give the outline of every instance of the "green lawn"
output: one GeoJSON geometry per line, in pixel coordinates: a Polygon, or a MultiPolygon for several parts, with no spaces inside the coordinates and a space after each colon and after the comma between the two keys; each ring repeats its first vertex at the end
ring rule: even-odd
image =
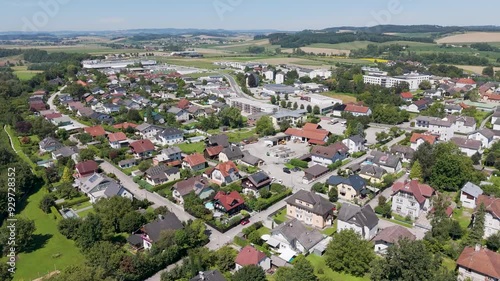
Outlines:
{"type": "Polygon", "coordinates": [[[244,140],[252,137],[256,137],[255,129],[242,129],[241,131],[237,131],[228,133],[225,134],[228,136],[230,142],[237,143],[238,143],[244,140]]]}
{"type": "Polygon", "coordinates": [[[344,104],[357,102],[357,98],[352,94],[348,93],[327,92],[323,92],[325,93],[321,93],[321,95],[342,100],[344,104]]]}
{"type": "Polygon", "coordinates": [[[286,221],[287,219],[286,212],[286,208],[280,211],[280,212],[273,216],[275,223],[280,224],[286,221]]]}
{"type": "Polygon", "coordinates": [[[81,264],[86,260],[75,245],[73,241],[67,239],[57,231],[57,223],[52,214],[44,214],[38,206],[40,200],[45,194],[44,189],[40,189],[38,192],[30,196],[27,200],[27,205],[20,215],[35,221],[36,229],[34,242],[35,250],[29,253],[20,253],[17,263],[17,270],[13,280],[30,280],[44,275],[55,270],[60,270],[70,265],[81,264]]]}
{"type": "Polygon", "coordinates": [[[203,142],[198,142],[196,143],[184,143],[176,145],[182,150],[183,153],[190,154],[197,152],[202,154],[205,148],[205,143],[203,142]]]}
{"type": "Polygon", "coordinates": [[[84,218],[90,214],[91,213],[95,213],[94,209],[93,208],[77,213],[80,218],[84,218]]]}
{"type": "Polygon", "coordinates": [[[20,142],[15,133],[10,126],[7,126],[6,129],[7,132],[10,136],[12,140],[14,148],[19,157],[24,161],[30,165],[32,169],[36,169],[36,164],[32,162],[30,158],[23,152],[20,142]]]}
{"type": "Polygon", "coordinates": [[[366,281],[370,280],[368,276],[361,277],[357,277],[347,274],[336,272],[331,269],[327,266],[324,258],[313,254],[311,254],[305,258],[310,261],[314,268],[315,274],[319,277],[327,277],[331,280],[338,281],[366,281]],[[323,270],[323,274],[319,274],[318,272],[321,268],[323,270]]]}
{"type": "Polygon", "coordinates": [[[457,220],[462,228],[467,228],[469,225],[471,221],[471,214],[472,210],[469,210],[462,207],[463,208],[456,208],[453,212],[453,219],[457,220]]]}
{"type": "Polygon", "coordinates": [[[73,206],[72,207],[75,211],[83,209],[87,207],[93,206],[91,205],[93,204],[89,201],[86,201],[88,202],[84,202],[73,206]]]}
{"type": "Polygon", "coordinates": [[[326,235],[328,236],[332,236],[335,232],[336,234],[337,228],[337,222],[339,221],[335,220],[332,226],[328,228],[323,229],[321,232],[326,235]]]}
{"type": "Polygon", "coordinates": [[[447,257],[445,257],[442,262],[444,267],[446,267],[448,270],[453,271],[456,269],[456,262],[453,260],[447,257]]]}
{"type": "Polygon", "coordinates": [[[16,66],[11,68],[14,70],[14,74],[21,80],[28,80],[35,76],[37,74],[43,72],[41,71],[35,71],[29,70],[28,71],[27,66],[16,66]]]}

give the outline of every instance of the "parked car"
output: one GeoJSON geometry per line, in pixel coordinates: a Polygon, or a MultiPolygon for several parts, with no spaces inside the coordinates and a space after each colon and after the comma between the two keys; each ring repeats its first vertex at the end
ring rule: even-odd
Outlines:
{"type": "Polygon", "coordinates": [[[246,224],[250,223],[249,219],[245,219],[241,220],[240,224],[242,225],[246,225],[246,224]]]}
{"type": "Polygon", "coordinates": [[[292,173],[291,172],[289,168],[285,167],[283,168],[283,172],[284,172],[288,174],[292,173]]]}
{"type": "Polygon", "coordinates": [[[294,167],[291,171],[295,172],[299,172],[302,170],[300,168],[296,167],[294,167]]]}

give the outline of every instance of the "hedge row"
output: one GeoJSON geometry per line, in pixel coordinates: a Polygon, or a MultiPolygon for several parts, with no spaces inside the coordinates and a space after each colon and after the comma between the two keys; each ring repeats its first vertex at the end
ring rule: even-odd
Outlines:
{"type": "Polygon", "coordinates": [[[246,215],[240,215],[240,219],[236,220],[230,220],[230,223],[226,225],[221,226],[216,224],[215,221],[211,220],[212,221],[206,221],[206,225],[207,224],[217,230],[222,233],[224,233],[236,226],[240,224],[241,220],[249,218],[251,216],[248,214],[244,214],[246,215]]]}
{"type": "Polygon", "coordinates": [[[59,208],[63,206],[66,208],[72,207],[72,206],[89,201],[89,198],[85,196],[86,197],[79,197],[71,200],[65,201],[61,203],[56,204],[57,207],[59,208]]]}
{"type": "Polygon", "coordinates": [[[257,199],[257,201],[254,205],[255,211],[260,211],[265,210],[276,203],[287,197],[292,194],[292,190],[289,189],[282,193],[276,194],[266,199],[262,198],[257,199]]]}
{"type": "Polygon", "coordinates": [[[175,181],[174,181],[164,184],[156,186],[152,188],[152,191],[155,192],[165,189],[169,188],[170,189],[178,182],[182,181],[184,179],[180,179],[175,181]]]}
{"type": "Polygon", "coordinates": [[[63,218],[62,216],[55,206],[51,206],[50,209],[51,211],[54,215],[57,221],[58,220],[62,220],[63,218]]]}

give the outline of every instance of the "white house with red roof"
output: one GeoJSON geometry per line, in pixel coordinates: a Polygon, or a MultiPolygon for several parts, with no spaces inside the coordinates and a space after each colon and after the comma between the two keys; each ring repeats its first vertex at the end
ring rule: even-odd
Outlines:
{"type": "Polygon", "coordinates": [[[368,107],[359,105],[351,104],[347,104],[344,110],[344,112],[352,114],[354,116],[370,116],[372,113],[371,109],[368,107]]]}
{"type": "Polygon", "coordinates": [[[228,184],[237,180],[241,179],[241,174],[240,176],[239,169],[233,161],[226,161],[228,162],[219,163],[215,168],[209,168],[205,173],[206,177],[210,178],[213,182],[221,186],[223,183],[228,184]]]}
{"type": "Polygon", "coordinates": [[[457,280],[461,281],[468,280],[474,281],[495,280],[500,280],[500,254],[496,252],[487,249],[483,249],[479,244],[474,247],[465,247],[457,261],[458,272],[458,276],[457,280]]]}
{"type": "Polygon", "coordinates": [[[416,151],[420,146],[426,142],[427,142],[432,145],[438,140],[437,136],[429,134],[427,134],[413,133],[410,140],[411,145],[410,146],[412,149],[416,151]]]}
{"type": "Polygon", "coordinates": [[[477,83],[472,79],[468,78],[462,78],[458,80],[457,79],[456,86],[458,88],[463,88],[467,86],[473,86],[471,87],[475,88],[477,87],[477,83]]]}
{"type": "Polygon", "coordinates": [[[484,234],[483,238],[486,239],[492,235],[500,232],[500,198],[496,198],[491,196],[479,195],[477,202],[476,208],[475,210],[477,211],[481,204],[484,204],[486,210],[484,226],[484,234]]]}
{"type": "Polygon", "coordinates": [[[107,136],[109,141],[110,146],[115,149],[119,149],[123,146],[121,145],[126,145],[128,142],[127,136],[122,132],[116,132],[118,133],[114,133],[110,134],[107,136]]]}
{"type": "Polygon", "coordinates": [[[251,265],[260,266],[263,270],[267,270],[271,268],[271,261],[269,257],[267,257],[265,253],[260,251],[249,245],[247,245],[239,252],[235,260],[235,269],[236,271],[240,269],[245,266],[251,265]]]}
{"type": "Polygon", "coordinates": [[[184,158],[182,164],[183,168],[192,169],[190,170],[196,171],[201,170],[205,168],[207,162],[203,155],[198,153],[194,153],[196,154],[189,155],[184,158]]]}
{"type": "Polygon", "coordinates": [[[404,92],[400,94],[401,99],[405,102],[412,102],[413,98],[413,94],[410,92],[404,92]]]}
{"type": "Polygon", "coordinates": [[[428,185],[419,183],[418,180],[410,180],[412,181],[397,182],[392,186],[393,195],[392,193],[392,203],[391,210],[394,212],[403,216],[409,216],[413,218],[418,218],[422,212],[428,211],[431,209],[432,201],[432,197],[435,193],[434,189],[428,185]]]}
{"type": "Polygon", "coordinates": [[[153,143],[149,140],[145,139],[147,140],[141,140],[134,142],[129,145],[136,159],[140,159],[149,158],[153,156],[153,152],[155,151],[155,147],[153,143]]]}
{"type": "Polygon", "coordinates": [[[292,141],[296,140],[304,142],[308,142],[311,144],[323,145],[327,142],[330,132],[321,128],[321,126],[316,124],[310,123],[306,123],[301,129],[295,128],[288,128],[285,132],[285,134],[290,136],[292,141]]]}

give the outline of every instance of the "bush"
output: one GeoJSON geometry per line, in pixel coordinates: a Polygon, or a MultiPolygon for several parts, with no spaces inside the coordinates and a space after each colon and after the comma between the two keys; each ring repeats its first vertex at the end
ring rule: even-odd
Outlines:
{"type": "Polygon", "coordinates": [[[74,198],[76,199],[65,201],[62,203],[56,204],[57,207],[60,208],[63,206],[66,208],[72,207],[72,206],[89,201],[89,198],[84,196],[85,197],[74,198]]]}
{"type": "Polygon", "coordinates": [[[51,212],[53,213],[57,221],[58,220],[62,220],[63,218],[61,214],[59,212],[55,206],[51,206],[53,207],[50,207],[51,212]]]}
{"type": "Polygon", "coordinates": [[[308,167],[308,162],[297,159],[291,159],[289,162],[289,164],[295,167],[304,168],[302,169],[307,169],[308,167]]]}
{"type": "Polygon", "coordinates": [[[286,187],[283,185],[277,183],[273,183],[272,185],[271,183],[270,191],[274,193],[281,193],[286,191],[286,187]]]}
{"type": "Polygon", "coordinates": [[[354,153],[350,156],[352,156],[352,158],[358,158],[365,155],[366,153],[366,151],[361,151],[359,152],[354,153]]]}

